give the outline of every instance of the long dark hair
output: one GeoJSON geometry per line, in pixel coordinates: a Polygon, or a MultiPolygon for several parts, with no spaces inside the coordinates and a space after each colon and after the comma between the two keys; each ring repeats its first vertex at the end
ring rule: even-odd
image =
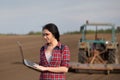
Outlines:
{"type": "Polygon", "coordinates": [[[57,40],[58,41],[60,41],[59,37],[60,37],[59,31],[56,25],[52,23],[50,23],[46,24],[45,26],[43,26],[42,30],[46,29],[52,33],[53,35],[57,40]]]}

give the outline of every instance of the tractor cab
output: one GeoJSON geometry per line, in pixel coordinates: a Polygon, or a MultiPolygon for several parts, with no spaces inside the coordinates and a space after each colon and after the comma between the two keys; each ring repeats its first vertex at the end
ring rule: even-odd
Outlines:
{"type": "Polygon", "coordinates": [[[80,40],[79,42],[79,46],[78,61],[82,63],[105,63],[103,64],[110,63],[118,63],[118,60],[116,56],[118,50],[117,48],[117,44],[115,34],[115,28],[113,24],[103,23],[89,23],[87,20],[86,24],[85,24],[80,27],[80,31],[82,35],[80,40]],[[96,53],[95,54],[96,50],[98,54],[97,55],[101,59],[97,60],[96,61],[97,57],[95,59],[94,56],[96,56],[96,53]],[[111,48],[108,47],[109,44],[109,47],[111,43],[111,48]],[[94,57],[94,60],[91,60],[91,58],[93,59],[94,57]],[[112,54],[111,52],[112,50],[112,54]],[[85,58],[87,59],[84,59],[85,58]]]}

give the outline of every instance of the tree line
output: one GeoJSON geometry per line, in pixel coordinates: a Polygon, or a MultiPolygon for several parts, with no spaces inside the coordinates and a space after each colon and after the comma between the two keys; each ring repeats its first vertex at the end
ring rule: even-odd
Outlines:
{"type": "MultiPolygon", "coordinates": [[[[40,31],[35,32],[37,31],[31,31],[26,34],[22,34],[25,35],[41,35],[43,33],[40,31]]],[[[101,29],[97,31],[99,33],[111,33],[112,30],[110,29],[101,29]]],[[[81,34],[81,31],[69,31],[71,32],[62,33],[65,34],[81,34]]],[[[97,32],[95,30],[88,30],[85,32],[90,34],[97,32]]],[[[18,34],[12,33],[4,34],[0,33],[0,35],[20,35],[18,34]]],[[[119,33],[120,31],[120,27],[117,27],[115,30],[116,33],[119,33]]]]}

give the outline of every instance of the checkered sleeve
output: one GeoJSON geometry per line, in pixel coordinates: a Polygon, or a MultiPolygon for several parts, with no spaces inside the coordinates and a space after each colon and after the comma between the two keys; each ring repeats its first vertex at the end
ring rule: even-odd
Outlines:
{"type": "Polygon", "coordinates": [[[65,45],[63,51],[62,50],[62,55],[61,66],[64,66],[69,67],[70,57],[70,52],[69,47],[65,45]]]}

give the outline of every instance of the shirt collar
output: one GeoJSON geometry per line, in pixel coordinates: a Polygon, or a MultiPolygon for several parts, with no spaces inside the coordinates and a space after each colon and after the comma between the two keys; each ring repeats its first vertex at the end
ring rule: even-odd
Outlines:
{"type": "MultiPolygon", "coordinates": [[[[62,46],[61,42],[58,42],[57,46],[54,48],[60,48],[61,50],[61,44],[62,46]]],[[[48,45],[48,44],[47,42],[44,46],[46,49],[48,45]]]]}

